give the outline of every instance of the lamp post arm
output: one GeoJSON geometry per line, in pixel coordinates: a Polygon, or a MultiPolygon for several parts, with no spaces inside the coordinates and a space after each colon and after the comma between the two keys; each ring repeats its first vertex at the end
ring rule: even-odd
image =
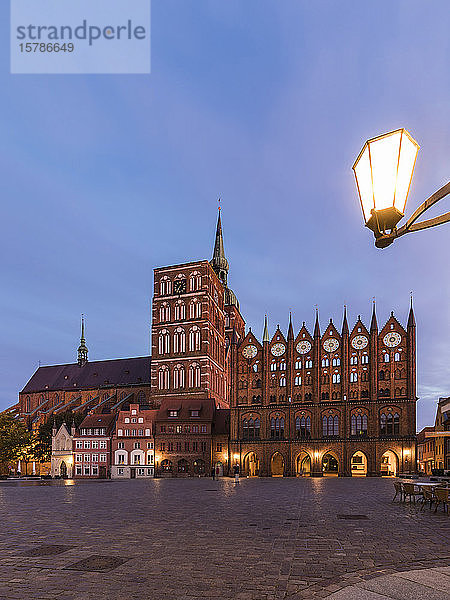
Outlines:
{"type": "Polygon", "coordinates": [[[415,224],[415,221],[427,210],[450,193],[450,181],[434,193],[418,207],[411,217],[408,220],[406,224],[397,231],[396,238],[406,233],[420,230],[435,226],[450,221],[450,212],[444,214],[440,216],[415,224]]]}

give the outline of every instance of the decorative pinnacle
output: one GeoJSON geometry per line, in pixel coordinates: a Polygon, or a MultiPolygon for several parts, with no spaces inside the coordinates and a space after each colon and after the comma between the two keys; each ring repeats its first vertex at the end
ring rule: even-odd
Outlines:
{"type": "Polygon", "coordinates": [[[267,313],[265,316],[264,327],[263,338],[263,342],[270,342],[270,340],[268,330],[268,322],[267,313]]]}

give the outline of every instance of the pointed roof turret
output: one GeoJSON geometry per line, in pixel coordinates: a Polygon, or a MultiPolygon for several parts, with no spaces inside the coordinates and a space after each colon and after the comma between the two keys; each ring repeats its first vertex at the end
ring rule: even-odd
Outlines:
{"type": "Polygon", "coordinates": [[[294,338],[292,322],[292,316],[290,311],[289,316],[289,321],[288,334],[287,339],[289,340],[293,340],[294,338]]]}
{"type": "Polygon", "coordinates": [[[264,327],[263,338],[263,342],[270,342],[270,340],[268,330],[268,322],[267,315],[265,315],[264,327]]]}
{"type": "Polygon", "coordinates": [[[373,308],[371,322],[370,329],[371,333],[373,331],[377,331],[378,329],[376,314],[376,307],[375,298],[373,301],[373,308]]]}
{"type": "Polygon", "coordinates": [[[316,314],[314,332],[314,337],[320,337],[319,315],[318,307],[316,307],[316,314]]]}
{"type": "Polygon", "coordinates": [[[80,345],[77,352],[78,354],[78,365],[83,366],[88,360],[88,349],[85,342],[85,336],[84,315],[81,315],[81,332],[80,345]]]}
{"type": "Polygon", "coordinates": [[[227,287],[227,279],[229,268],[228,262],[225,256],[221,220],[221,208],[219,205],[214,250],[212,259],[210,263],[219,278],[224,286],[227,287]]]}
{"type": "Polygon", "coordinates": [[[345,304],[344,306],[343,320],[342,329],[342,335],[350,333],[349,332],[347,320],[347,308],[345,304]]]}
{"type": "Polygon", "coordinates": [[[410,304],[410,308],[407,326],[408,330],[409,329],[416,326],[415,317],[413,307],[413,294],[411,291],[410,304]]]}

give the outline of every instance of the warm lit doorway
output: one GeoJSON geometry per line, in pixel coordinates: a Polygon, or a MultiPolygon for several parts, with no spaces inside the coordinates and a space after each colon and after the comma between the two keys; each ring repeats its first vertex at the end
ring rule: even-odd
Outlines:
{"type": "Polygon", "coordinates": [[[351,473],[352,477],[363,476],[367,476],[367,458],[365,454],[360,451],[356,451],[353,455],[351,459],[351,473]]]}
{"type": "Polygon", "coordinates": [[[396,454],[392,451],[386,451],[381,458],[381,476],[396,476],[398,471],[398,458],[396,454]]]}

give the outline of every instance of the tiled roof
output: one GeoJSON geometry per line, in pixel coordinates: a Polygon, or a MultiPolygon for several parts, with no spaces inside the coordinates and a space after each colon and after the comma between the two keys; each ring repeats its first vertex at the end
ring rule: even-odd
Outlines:
{"type": "Polygon", "coordinates": [[[205,399],[201,400],[195,399],[184,399],[181,401],[178,399],[168,399],[163,400],[157,414],[157,421],[176,421],[174,419],[198,421],[212,421],[214,415],[215,407],[214,399],[205,399]],[[168,410],[179,410],[178,417],[168,417],[168,410]],[[199,410],[199,417],[191,417],[191,410],[199,410]]]}
{"type": "Polygon", "coordinates": [[[150,357],[139,357],[88,362],[81,366],[76,363],[39,367],[23,389],[21,393],[29,393],[42,391],[75,390],[97,388],[107,386],[150,384],[150,357]]]}
{"type": "Polygon", "coordinates": [[[79,429],[92,428],[100,428],[100,427],[108,429],[114,424],[116,415],[114,414],[93,414],[87,416],[82,422],[79,427],[79,429]]]}

